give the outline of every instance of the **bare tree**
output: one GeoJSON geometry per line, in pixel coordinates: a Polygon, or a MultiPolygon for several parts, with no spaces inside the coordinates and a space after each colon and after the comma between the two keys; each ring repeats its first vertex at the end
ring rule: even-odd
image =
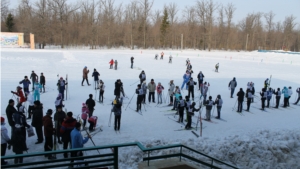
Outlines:
{"type": "MultiPolygon", "coordinates": [[[[174,29],[174,24],[177,20],[176,15],[178,12],[178,8],[176,3],[172,2],[167,6],[166,7],[166,8],[168,12],[170,24],[171,34],[171,47],[173,50],[174,44],[174,39],[176,42],[176,40],[175,36],[174,36],[176,33],[176,29],[174,29]]],[[[175,41],[175,45],[176,43],[175,41]]]]}
{"type": "Polygon", "coordinates": [[[275,15],[271,10],[269,13],[267,13],[264,15],[266,22],[267,35],[265,39],[265,46],[268,46],[270,48],[271,43],[272,33],[271,35],[273,28],[274,30],[274,20],[273,22],[275,15]]]}
{"type": "MultiPolygon", "coordinates": [[[[216,48],[220,48],[219,49],[223,47],[223,41],[224,31],[225,33],[224,28],[225,30],[224,25],[225,27],[224,18],[224,7],[221,5],[218,10],[219,17],[218,18],[218,31],[219,29],[218,36],[218,42],[215,42],[216,48]]],[[[215,40],[217,40],[216,36],[218,35],[215,35],[215,40]]]]}
{"type": "Polygon", "coordinates": [[[145,50],[146,46],[146,28],[147,20],[149,16],[151,8],[152,8],[153,4],[154,1],[146,0],[141,0],[138,2],[140,2],[142,10],[143,16],[143,36],[144,40],[143,47],[145,50]]]}
{"type": "Polygon", "coordinates": [[[292,15],[287,17],[286,17],[283,23],[283,29],[284,37],[283,46],[284,46],[288,49],[290,50],[291,44],[291,42],[293,38],[292,36],[293,30],[296,25],[295,21],[296,19],[296,17],[292,15]]]}
{"type": "Polygon", "coordinates": [[[232,20],[234,12],[236,9],[232,3],[228,3],[225,9],[225,12],[227,20],[227,24],[226,37],[226,50],[228,50],[229,44],[229,37],[231,30],[231,28],[232,20]]]}
{"type": "Polygon", "coordinates": [[[1,0],[1,20],[2,22],[5,21],[7,16],[9,12],[9,10],[8,5],[9,7],[9,1],[7,0],[1,0]]]}
{"type": "Polygon", "coordinates": [[[139,12],[139,9],[136,1],[131,2],[127,7],[126,14],[127,18],[128,17],[130,24],[130,46],[133,51],[134,48],[133,42],[134,30],[135,26],[134,26],[137,20],[139,12]]]}
{"type": "Polygon", "coordinates": [[[188,44],[190,48],[192,45],[195,51],[196,48],[196,42],[197,34],[195,37],[196,26],[196,21],[197,23],[196,16],[196,11],[194,7],[185,7],[184,14],[183,12],[184,19],[188,27],[188,34],[187,38],[184,39],[188,39],[190,40],[188,44]]]}

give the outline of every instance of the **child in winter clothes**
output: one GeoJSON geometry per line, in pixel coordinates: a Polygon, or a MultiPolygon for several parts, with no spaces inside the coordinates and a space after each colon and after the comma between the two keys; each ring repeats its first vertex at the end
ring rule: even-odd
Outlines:
{"type": "Polygon", "coordinates": [[[114,60],[112,58],[110,62],[109,61],[110,67],[110,69],[113,69],[114,60]]]}
{"type": "Polygon", "coordinates": [[[223,102],[223,100],[222,100],[220,95],[218,95],[214,103],[217,105],[217,110],[218,116],[217,116],[214,118],[220,119],[221,118],[220,115],[223,102]]]}
{"type": "Polygon", "coordinates": [[[35,101],[39,100],[40,102],[40,91],[42,88],[42,86],[38,81],[37,79],[34,84],[34,99],[35,101]]]}
{"type": "Polygon", "coordinates": [[[89,113],[89,109],[87,107],[85,103],[82,103],[82,112],[81,117],[83,121],[83,129],[85,129],[87,117],[89,113]]]}
{"type": "Polygon", "coordinates": [[[98,117],[96,116],[91,116],[88,120],[89,124],[90,122],[89,130],[90,132],[95,130],[95,129],[97,122],[98,117]]]}
{"type": "Polygon", "coordinates": [[[17,99],[18,103],[18,104],[22,105],[21,104],[26,101],[26,99],[23,93],[22,88],[23,87],[17,86],[16,90],[17,92],[12,91],[10,92],[18,96],[20,98],[17,99]]]}
{"type": "Polygon", "coordinates": [[[57,110],[58,105],[59,106],[64,107],[64,106],[62,102],[63,102],[62,95],[63,94],[59,93],[56,99],[55,104],[57,110]]]}
{"type": "Polygon", "coordinates": [[[172,106],[173,104],[173,98],[175,86],[173,82],[173,80],[171,80],[169,84],[169,87],[168,92],[170,97],[170,101],[169,106],[172,106]]]}
{"type": "MultiPolygon", "coordinates": [[[[9,139],[7,128],[5,126],[5,120],[2,116],[1,119],[1,156],[5,156],[7,147],[8,146],[6,145],[11,143],[10,137],[9,139]]],[[[5,160],[1,158],[1,165],[5,165],[7,164],[7,160],[6,162],[5,160]]]]}
{"type": "Polygon", "coordinates": [[[158,104],[162,104],[162,92],[164,89],[164,87],[162,86],[160,82],[159,81],[157,88],[156,87],[158,98],[158,104]]]}
{"type": "Polygon", "coordinates": [[[200,110],[201,106],[200,104],[200,106],[197,110],[195,107],[196,103],[194,101],[188,108],[188,113],[187,111],[188,119],[187,117],[188,122],[185,127],[185,129],[191,129],[192,127],[191,126],[192,120],[192,116],[194,116],[194,112],[196,111],[197,112],[200,110]]]}
{"type": "Polygon", "coordinates": [[[100,82],[99,86],[100,90],[99,101],[102,102],[103,102],[103,95],[105,90],[105,86],[103,81],[101,79],[100,82]]]}

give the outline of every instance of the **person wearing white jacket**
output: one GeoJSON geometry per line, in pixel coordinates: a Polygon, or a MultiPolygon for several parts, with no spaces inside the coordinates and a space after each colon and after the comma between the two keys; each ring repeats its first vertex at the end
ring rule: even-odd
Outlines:
{"type": "Polygon", "coordinates": [[[173,80],[171,80],[169,84],[169,87],[168,92],[170,97],[170,101],[169,106],[172,106],[173,104],[173,96],[175,88],[175,86],[173,82],[173,80]]]}
{"type": "Polygon", "coordinates": [[[291,97],[293,93],[291,85],[288,89],[288,93],[289,95],[287,103],[287,106],[290,106],[289,101],[289,100],[291,97]]]}
{"type": "MultiPolygon", "coordinates": [[[[5,156],[7,147],[7,144],[10,144],[11,139],[9,138],[7,128],[5,126],[5,120],[2,116],[1,118],[1,156],[5,156]]],[[[5,165],[8,163],[3,159],[1,157],[1,166],[4,165],[5,165]]]]}
{"type": "Polygon", "coordinates": [[[101,103],[103,103],[103,98],[105,97],[103,97],[105,89],[105,86],[103,81],[101,80],[100,79],[99,90],[100,88],[99,101],[101,103]]]}
{"type": "Polygon", "coordinates": [[[31,119],[31,116],[33,112],[34,108],[34,97],[32,93],[30,92],[28,92],[27,95],[27,102],[29,103],[28,110],[28,118],[26,119],[31,119]]]}

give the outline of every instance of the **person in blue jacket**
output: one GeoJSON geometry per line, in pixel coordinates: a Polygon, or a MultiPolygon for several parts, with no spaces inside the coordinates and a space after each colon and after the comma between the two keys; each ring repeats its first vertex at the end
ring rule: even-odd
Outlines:
{"type": "Polygon", "coordinates": [[[183,76],[183,82],[181,87],[181,91],[183,89],[184,85],[186,85],[186,91],[187,89],[188,91],[188,84],[187,86],[186,83],[189,82],[191,76],[188,70],[187,70],[185,74],[183,76]]]}
{"type": "Polygon", "coordinates": [[[25,76],[23,80],[19,82],[19,84],[23,84],[23,89],[26,96],[27,94],[28,92],[29,94],[29,85],[31,84],[30,79],[29,81],[27,76],[25,76]]]}
{"type": "Polygon", "coordinates": [[[285,86],[282,91],[282,93],[284,96],[284,103],[283,107],[287,107],[288,99],[289,99],[289,95],[288,88],[285,86]]]}

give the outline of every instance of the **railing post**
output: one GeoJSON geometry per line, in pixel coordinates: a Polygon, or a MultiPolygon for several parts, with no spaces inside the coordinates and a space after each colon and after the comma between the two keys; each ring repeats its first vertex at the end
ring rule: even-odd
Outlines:
{"type": "Polygon", "coordinates": [[[182,150],[182,146],[180,146],[180,160],[181,162],[182,150]]]}
{"type": "Polygon", "coordinates": [[[213,167],[213,158],[211,164],[213,167]]]}
{"type": "Polygon", "coordinates": [[[150,151],[148,151],[148,167],[149,165],[149,159],[150,151]]]}
{"type": "Polygon", "coordinates": [[[118,169],[118,147],[114,147],[113,150],[114,148],[114,169],[118,169]]]}

